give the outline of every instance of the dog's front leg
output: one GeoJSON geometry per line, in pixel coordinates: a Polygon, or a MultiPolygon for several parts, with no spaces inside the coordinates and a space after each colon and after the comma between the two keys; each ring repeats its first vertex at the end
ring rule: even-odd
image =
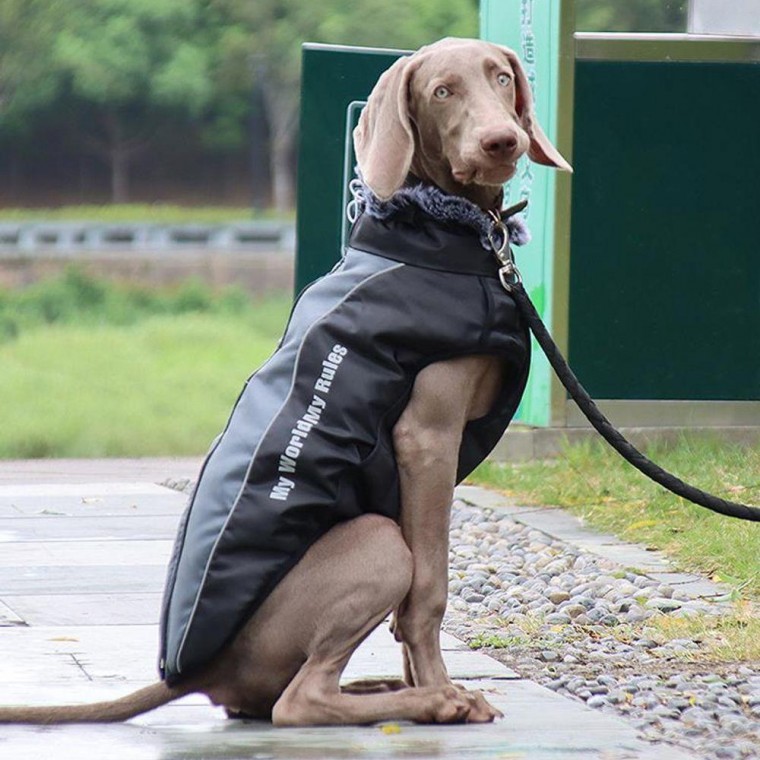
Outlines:
{"type": "MultiPolygon", "coordinates": [[[[394,445],[400,477],[401,495],[401,524],[403,535],[412,553],[413,573],[410,590],[394,616],[394,632],[404,646],[406,675],[411,685],[440,687],[450,683],[440,650],[440,627],[446,607],[448,584],[448,556],[450,513],[463,432],[468,421],[480,418],[492,408],[503,380],[503,367],[496,356],[474,355],[429,365],[418,374],[408,404],[394,428],[394,445]]],[[[469,721],[479,722],[490,721],[501,715],[479,692],[464,692],[470,704],[469,721]]]]}
{"type": "Polygon", "coordinates": [[[396,424],[394,439],[401,484],[402,507],[401,522],[402,532],[413,556],[413,579],[409,594],[395,614],[394,634],[404,644],[406,663],[413,686],[439,686],[449,681],[440,651],[439,636],[442,619],[446,608],[448,580],[448,535],[460,433],[423,427],[410,415],[396,424]]]}
{"type": "Polygon", "coordinates": [[[440,627],[447,603],[449,530],[451,506],[463,429],[473,410],[473,397],[482,389],[483,357],[469,357],[430,365],[418,374],[407,406],[394,427],[393,436],[401,489],[401,528],[413,558],[413,581],[408,595],[394,616],[394,634],[404,644],[407,675],[416,686],[438,686],[450,682],[441,655],[439,639],[440,627]]]}

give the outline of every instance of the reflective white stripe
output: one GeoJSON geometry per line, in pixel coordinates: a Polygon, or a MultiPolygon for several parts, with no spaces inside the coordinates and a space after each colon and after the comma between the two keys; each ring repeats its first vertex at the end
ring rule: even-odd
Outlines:
{"type": "Polygon", "coordinates": [[[406,266],[404,263],[394,263],[389,266],[367,277],[353,287],[337,302],[306,330],[303,336],[294,361],[291,381],[287,395],[277,411],[272,417],[263,432],[250,459],[246,473],[234,502],[223,524],[211,549],[195,598],[194,604],[186,623],[184,632],[177,650],[175,661],[175,669],[177,674],[182,672],[181,660],[183,651],[208,575],[211,563],[214,557],[218,544],[225,532],[228,524],[241,498],[261,446],[272,426],[278,418],[291,397],[295,383],[302,350],[310,333],[329,316],[339,308],[356,292],[369,285],[372,281],[406,266]]]}

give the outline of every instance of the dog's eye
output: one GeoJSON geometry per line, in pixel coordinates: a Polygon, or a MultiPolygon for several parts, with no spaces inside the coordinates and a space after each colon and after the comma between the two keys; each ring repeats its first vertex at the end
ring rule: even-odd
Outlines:
{"type": "Polygon", "coordinates": [[[434,92],[434,96],[438,99],[446,99],[452,94],[450,90],[445,86],[441,85],[436,88],[434,92]]]}
{"type": "Polygon", "coordinates": [[[510,84],[512,78],[509,74],[505,73],[500,73],[497,77],[497,81],[501,86],[506,87],[510,84]]]}

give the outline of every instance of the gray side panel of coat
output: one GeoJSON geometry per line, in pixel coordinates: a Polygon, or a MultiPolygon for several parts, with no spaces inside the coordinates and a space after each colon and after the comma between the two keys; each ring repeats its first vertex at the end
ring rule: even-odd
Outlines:
{"type": "Polygon", "coordinates": [[[247,381],[225,429],[207,458],[195,493],[188,508],[185,529],[180,531],[168,577],[164,600],[165,639],[163,648],[166,661],[161,666],[180,674],[182,644],[216,543],[242,492],[259,443],[271,422],[289,397],[300,348],[306,333],[364,283],[376,275],[405,265],[368,254],[359,254],[337,266],[331,276],[318,281],[309,287],[309,298],[297,303],[281,345],[265,365],[247,381]],[[203,509],[196,512],[193,508],[196,503],[203,503],[203,509]]]}

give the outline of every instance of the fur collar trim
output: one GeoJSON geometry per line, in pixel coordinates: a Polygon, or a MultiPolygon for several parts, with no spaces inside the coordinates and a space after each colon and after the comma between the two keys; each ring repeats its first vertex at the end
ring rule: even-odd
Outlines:
{"type": "MultiPolygon", "coordinates": [[[[403,208],[414,205],[435,219],[444,222],[464,225],[474,230],[479,236],[482,247],[489,251],[493,250],[488,238],[493,228],[493,220],[479,206],[464,198],[447,194],[436,186],[419,183],[407,185],[398,190],[391,198],[385,201],[380,200],[360,178],[352,180],[349,186],[353,199],[349,202],[347,212],[352,222],[363,212],[374,218],[381,220],[389,219],[403,208]]],[[[523,217],[517,213],[524,208],[524,203],[501,212],[511,245],[519,246],[528,243],[532,237],[523,217]]]]}

